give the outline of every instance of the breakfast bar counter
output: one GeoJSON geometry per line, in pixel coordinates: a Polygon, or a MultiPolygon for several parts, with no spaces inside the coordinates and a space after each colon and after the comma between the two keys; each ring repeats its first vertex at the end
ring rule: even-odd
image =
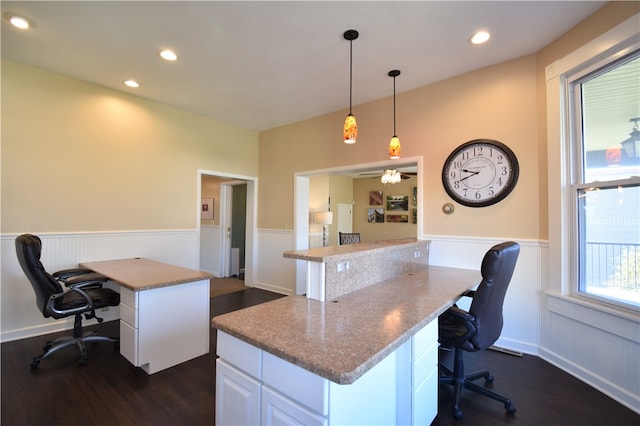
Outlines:
{"type": "Polygon", "coordinates": [[[287,297],[213,318],[213,326],[256,347],[339,384],[348,384],[352,383],[451,306],[461,294],[481,280],[479,271],[432,266],[425,266],[415,272],[379,283],[326,302],[320,302],[300,296],[287,297]]]}
{"type": "Polygon", "coordinates": [[[465,291],[479,283],[481,279],[479,271],[416,264],[412,271],[326,301],[313,300],[303,296],[290,296],[212,318],[212,326],[218,329],[216,380],[216,424],[306,424],[337,425],[360,424],[430,424],[437,412],[437,317],[457,300],[465,291]]]}

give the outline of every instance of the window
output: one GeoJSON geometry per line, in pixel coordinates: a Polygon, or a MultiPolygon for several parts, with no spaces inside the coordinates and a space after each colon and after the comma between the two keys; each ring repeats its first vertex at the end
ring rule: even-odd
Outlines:
{"type": "Polygon", "coordinates": [[[576,254],[573,258],[574,284],[571,293],[612,304],[636,309],[640,307],[640,63],[640,49],[621,58],[611,56],[591,68],[569,78],[572,110],[571,138],[573,142],[571,192],[573,199],[572,211],[574,220],[573,245],[576,254]]]}

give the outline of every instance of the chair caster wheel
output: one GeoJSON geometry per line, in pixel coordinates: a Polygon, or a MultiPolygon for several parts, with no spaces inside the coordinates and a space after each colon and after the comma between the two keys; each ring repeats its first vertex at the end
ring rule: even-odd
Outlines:
{"type": "Polygon", "coordinates": [[[493,383],[494,379],[495,378],[491,375],[487,375],[485,378],[485,383],[493,383]]]}
{"type": "Polygon", "coordinates": [[[81,366],[83,366],[87,364],[87,362],[88,358],[85,356],[83,356],[79,358],[78,363],[81,366]]]}
{"type": "Polygon", "coordinates": [[[507,411],[507,413],[511,414],[515,413],[516,409],[516,408],[509,400],[506,404],[505,402],[505,407],[507,411]]]}
{"type": "Polygon", "coordinates": [[[38,367],[41,359],[35,358],[34,359],[30,365],[32,369],[34,369],[38,367]]]}
{"type": "Polygon", "coordinates": [[[462,410],[458,407],[454,407],[453,410],[453,417],[457,420],[461,419],[462,417],[462,410]]]}

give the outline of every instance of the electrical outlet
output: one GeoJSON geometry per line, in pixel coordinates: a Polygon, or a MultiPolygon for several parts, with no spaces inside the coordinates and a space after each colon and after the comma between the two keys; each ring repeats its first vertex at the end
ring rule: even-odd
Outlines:
{"type": "Polygon", "coordinates": [[[349,262],[347,261],[343,262],[341,262],[337,264],[337,272],[342,272],[349,269],[349,262]]]}
{"type": "Polygon", "coordinates": [[[421,254],[419,250],[414,250],[414,258],[418,258],[422,255],[421,254]]]}

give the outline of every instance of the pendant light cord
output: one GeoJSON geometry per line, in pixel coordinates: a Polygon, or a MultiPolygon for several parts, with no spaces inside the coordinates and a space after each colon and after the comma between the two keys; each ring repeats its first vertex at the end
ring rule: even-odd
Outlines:
{"type": "Polygon", "coordinates": [[[393,100],[394,120],[394,137],[397,136],[396,129],[396,90],[395,79],[396,77],[394,75],[393,80],[393,100]]]}
{"type": "Polygon", "coordinates": [[[350,97],[350,105],[349,114],[352,114],[352,40],[350,40],[350,97]]]}

